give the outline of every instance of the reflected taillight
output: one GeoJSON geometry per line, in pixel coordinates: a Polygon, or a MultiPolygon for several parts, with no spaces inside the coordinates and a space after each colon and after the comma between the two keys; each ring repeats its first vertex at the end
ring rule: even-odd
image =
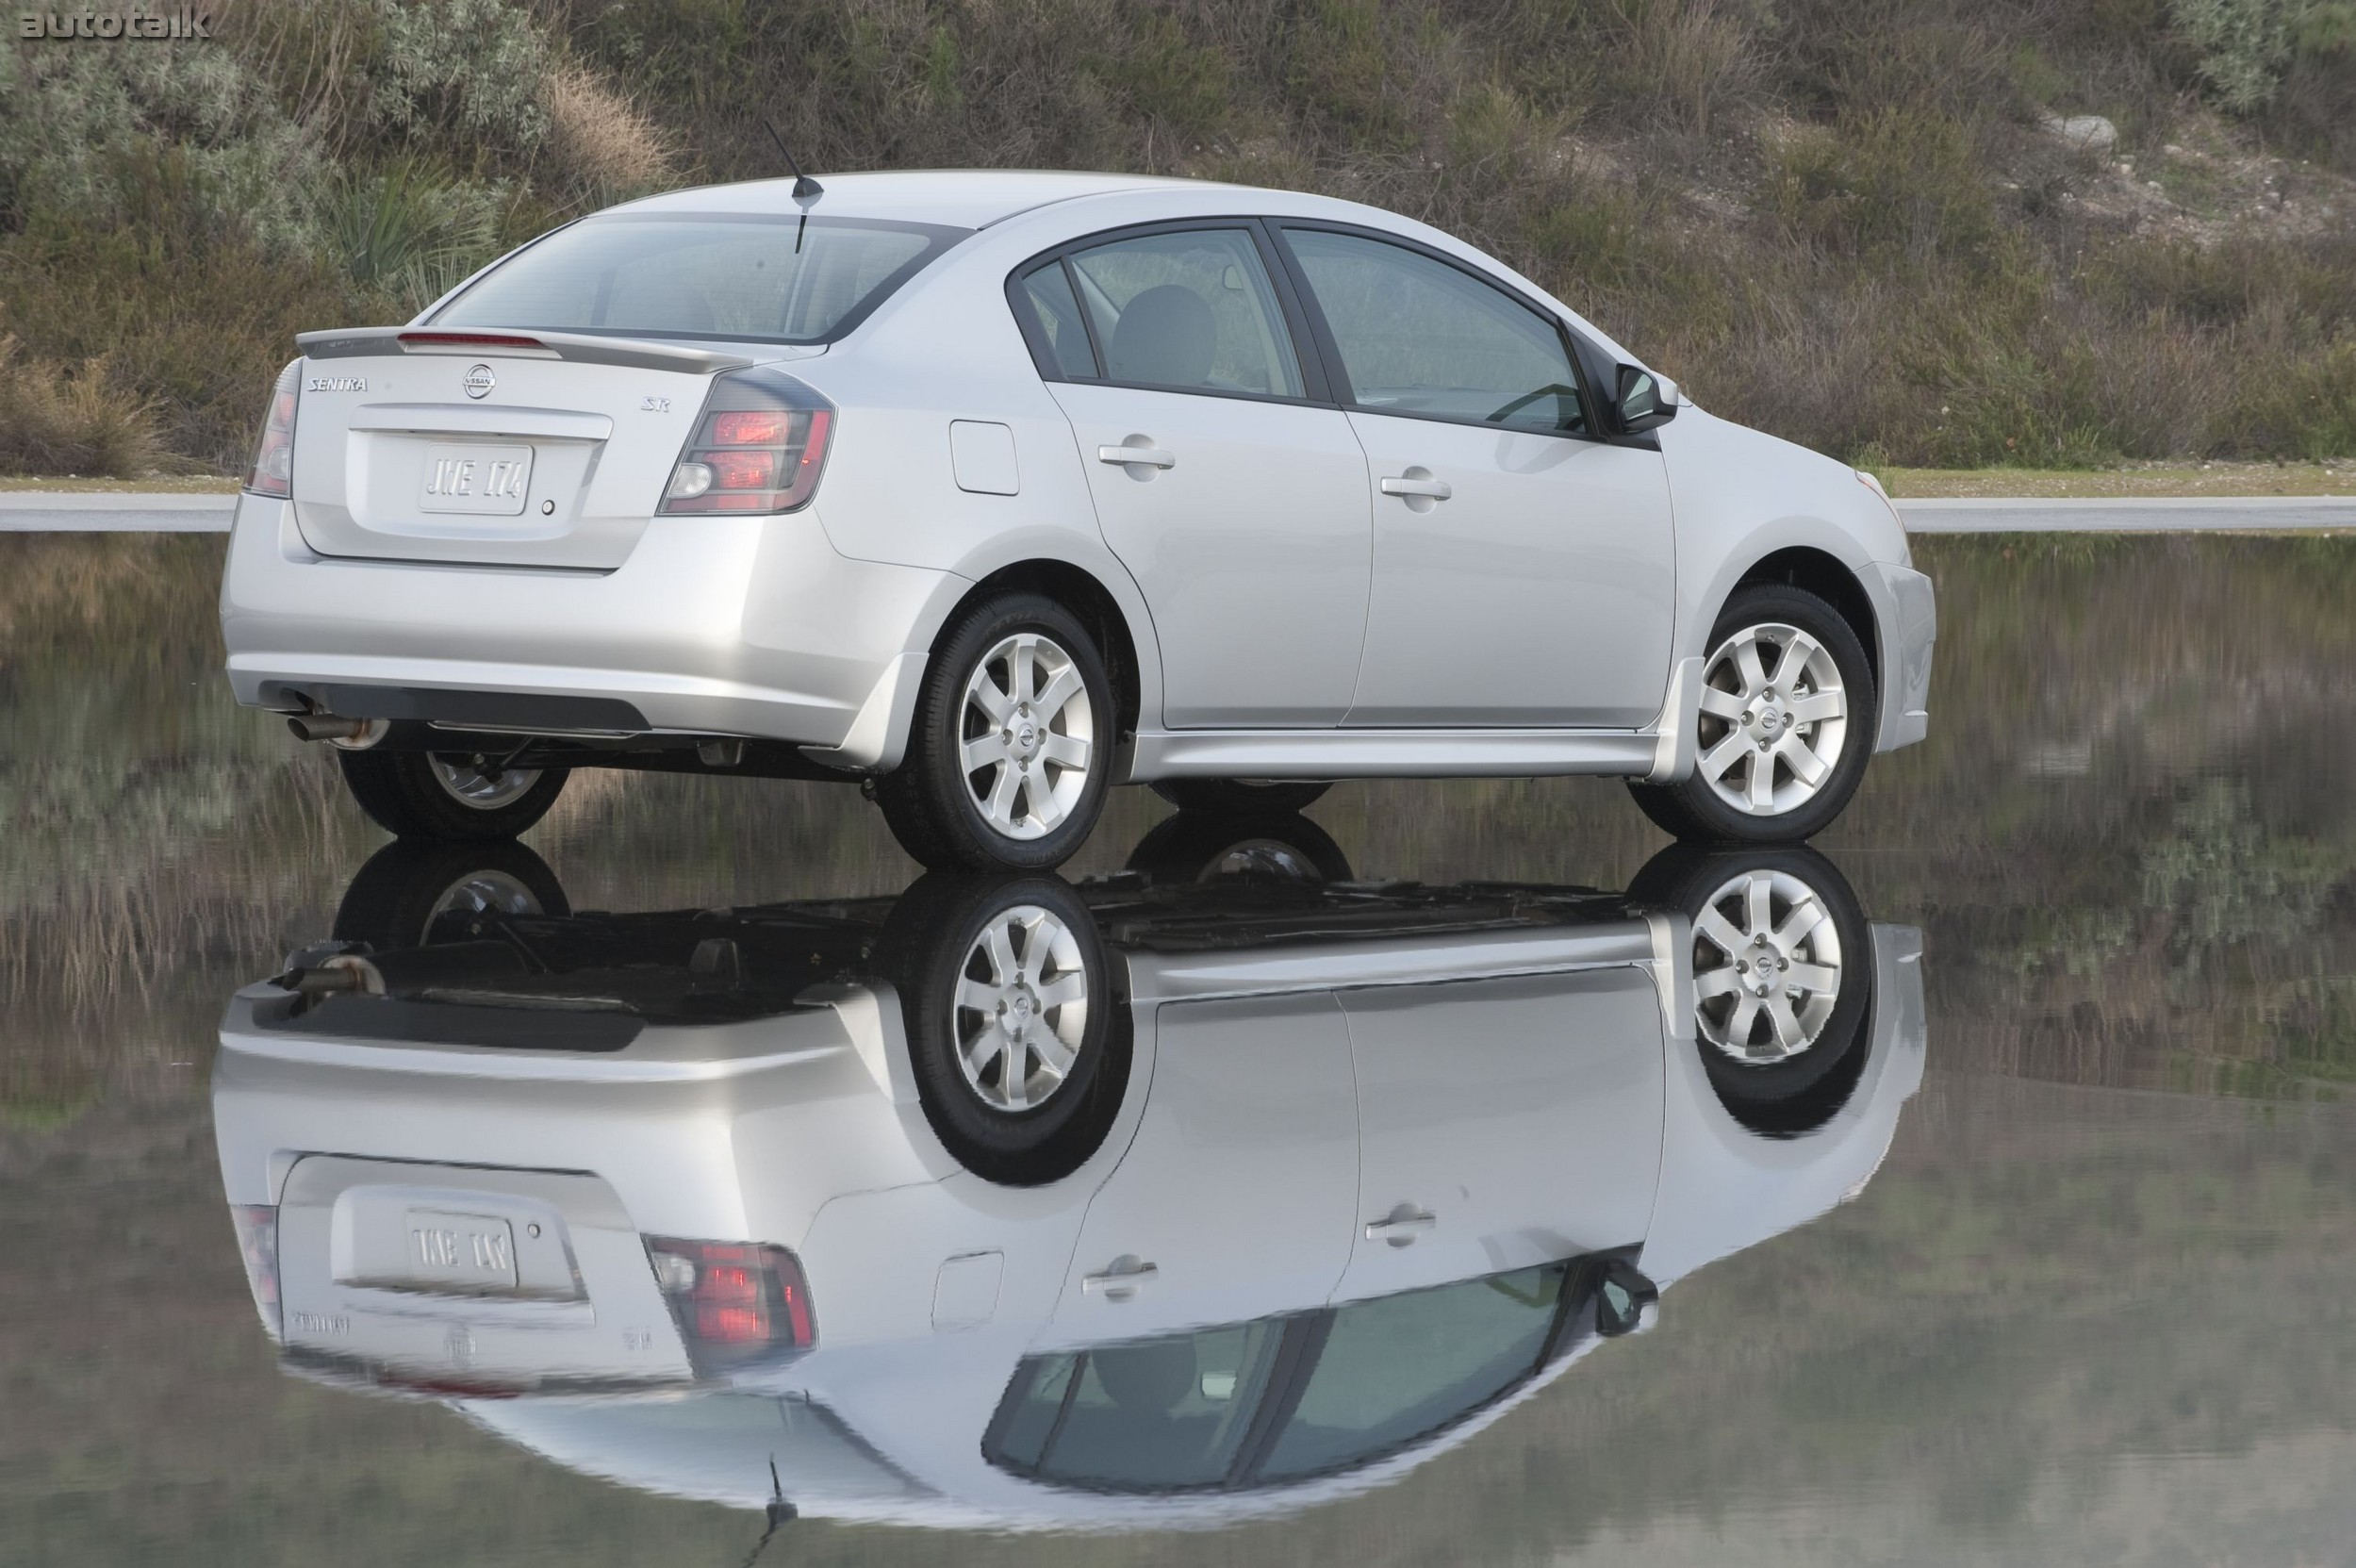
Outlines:
{"type": "Polygon", "coordinates": [[[780,1246],[648,1237],[646,1244],[650,1263],[697,1370],[705,1373],[742,1365],[783,1353],[807,1349],[816,1344],[815,1323],[806,1280],[797,1258],[780,1246]]]}
{"type": "Polygon", "coordinates": [[[817,487],[835,414],[833,406],[800,381],[768,368],[718,376],[667,487],[658,510],[665,514],[760,514],[791,511],[808,503],[817,487]]]}
{"type": "Polygon", "coordinates": [[[246,488],[254,493],[282,498],[290,496],[291,454],[299,395],[301,359],[285,366],[275,383],[246,488]]]}
{"type": "Polygon", "coordinates": [[[281,1337],[282,1329],[277,1246],[277,1211],[273,1205],[231,1205],[231,1211],[250,1289],[266,1330],[274,1339],[281,1337]]]}

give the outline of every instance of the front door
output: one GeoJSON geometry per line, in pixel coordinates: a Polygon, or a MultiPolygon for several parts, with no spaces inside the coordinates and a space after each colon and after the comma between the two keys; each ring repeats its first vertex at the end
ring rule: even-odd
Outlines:
{"type": "Polygon", "coordinates": [[[1506,291],[1435,256],[1355,234],[1290,227],[1283,233],[1331,336],[1373,491],[1374,569],[1364,656],[1346,724],[1355,727],[1643,727],[1659,714],[1668,682],[1673,613],[1673,537],[1665,470],[1658,451],[1596,440],[1561,326],[1506,291]]]}
{"type": "Polygon", "coordinates": [[[1136,579],[1150,610],[1163,662],[1163,725],[1180,727],[1330,727],[1340,723],[1351,701],[1365,621],[1372,553],[1365,456],[1343,411],[1315,404],[1254,227],[1241,224],[1139,234],[1077,251],[1027,275],[1022,293],[1043,326],[1083,327],[1050,387],[1072,422],[1107,541],[1136,579]]]}

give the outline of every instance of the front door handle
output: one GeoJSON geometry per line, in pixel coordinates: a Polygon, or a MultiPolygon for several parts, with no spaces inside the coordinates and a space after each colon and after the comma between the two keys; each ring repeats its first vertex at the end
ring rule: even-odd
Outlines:
{"type": "Polygon", "coordinates": [[[1411,1245],[1421,1234],[1435,1229],[1437,1222],[1435,1214],[1402,1202],[1384,1218],[1367,1223],[1362,1230],[1365,1240],[1383,1241],[1395,1248],[1411,1245]]]}
{"type": "Polygon", "coordinates": [[[1175,468],[1177,461],[1176,456],[1166,449],[1146,445],[1102,445],[1097,450],[1097,457],[1100,462],[1127,467],[1134,465],[1164,470],[1175,468]]]}
{"type": "Polygon", "coordinates": [[[1406,475],[1381,478],[1379,487],[1383,494],[1401,497],[1425,498],[1436,501],[1444,501],[1452,496],[1452,487],[1445,481],[1431,477],[1426,470],[1412,468],[1406,475]]]}
{"type": "Polygon", "coordinates": [[[1101,1295],[1112,1300],[1125,1300],[1158,1279],[1158,1265],[1132,1255],[1125,1255],[1112,1261],[1104,1271],[1082,1276],[1081,1286],[1084,1295],[1101,1295]]]}

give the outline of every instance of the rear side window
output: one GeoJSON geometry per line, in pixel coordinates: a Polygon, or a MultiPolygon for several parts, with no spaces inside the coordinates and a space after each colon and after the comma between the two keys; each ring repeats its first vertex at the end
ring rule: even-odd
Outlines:
{"type": "Polygon", "coordinates": [[[626,336],[802,343],[827,343],[845,334],[967,229],[876,221],[767,216],[616,214],[585,221],[550,236],[481,278],[431,318],[434,326],[529,328],[626,336]]]}
{"type": "Polygon", "coordinates": [[[1072,254],[1068,264],[1109,381],[1172,390],[1297,398],[1305,395],[1301,372],[1277,296],[1251,233],[1241,227],[1134,236],[1072,254]]]}
{"type": "Polygon", "coordinates": [[[1060,259],[1034,270],[1022,279],[1021,298],[1048,362],[1042,368],[1066,379],[1095,379],[1099,373],[1068,274],[1060,259]]]}
{"type": "Polygon", "coordinates": [[[1283,233],[1334,339],[1356,404],[1372,412],[1412,414],[1553,434],[1583,434],[1588,428],[1572,364],[1559,327],[1505,292],[1447,263],[1397,245],[1349,234],[1288,228],[1283,233]]]}

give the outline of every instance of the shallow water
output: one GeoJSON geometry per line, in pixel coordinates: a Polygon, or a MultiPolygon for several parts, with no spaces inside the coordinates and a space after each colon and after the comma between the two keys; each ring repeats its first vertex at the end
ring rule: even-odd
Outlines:
{"type": "MultiPolygon", "coordinates": [[[[764,1560],[1970,1562],[2356,1562],[2356,547],[2331,540],[1988,540],[1925,543],[1944,620],[1930,742],[1879,761],[1855,806],[1819,845],[1871,920],[1920,931],[1925,1013],[1919,1088],[1886,1085],[1895,1133],[1856,1197],[1769,1218],[1669,1284],[1650,1331],[1594,1345],[1496,1410],[1314,1496],[1220,1528],[1147,1509],[1000,1506],[985,1530],[827,1520],[816,1481],[764,1560]],[[1006,1534],[1079,1516],[1106,1533],[1006,1534]]],[[[209,627],[217,540],[0,539],[0,1554],[14,1562],[741,1562],[764,1534],[762,1512],[663,1494],[698,1486],[661,1462],[557,1461],[489,1429],[530,1398],[475,1405],[299,1375],[256,1320],[216,1156],[216,1056],[229,997],[333,931],[350,884],[381,841],[275,725],[227,704],[209,627]]],[[[915,872],[849,790],[612,775],[582,782],[531,840],[575,911],[684,911],[898,896],[915,872]]],[[[1614,785],[1515,782],[1343,786],[1309,813],[1359,881],[1629,888],[1662,845],[1614,785]]],[[[1413,1058],[1501,1102],[1513,1098],[1496,1041],[1444,1007],[1413,1058]]],[[[1166,810],[1125,790],[1070,876],[1118,872],[1166,810]]],[[[1631,1161],[1561,1185],[1562,1230],[1598,1212],[1631,1161]]],[[[1315,1305],[1271,1287],[1227,1321],[1297,1320],[1315,1305]]],[[[1441,1141],[1432,1109],[1402,1113],[1404,1147],[1441,1141]]],[[[944,1431],[941,1453],[971,1460],[981,1431],[944,1431]]],[[[829,1344],[827,1277],[813,1274],[821,1347],[829,1344]]],[[[1700,1203],[1705,1218],[1741,1213],[1749,1192],[1700,1203]]],[[[305,1111],[336,1147],[333,1096],[305,1111]]],[[[1401,1350],[1398,1383],[1442,1352],[1401,1350]]],[[[1259,1090],[1228,1083],[1239,1118],[1259,1090]]]]}

